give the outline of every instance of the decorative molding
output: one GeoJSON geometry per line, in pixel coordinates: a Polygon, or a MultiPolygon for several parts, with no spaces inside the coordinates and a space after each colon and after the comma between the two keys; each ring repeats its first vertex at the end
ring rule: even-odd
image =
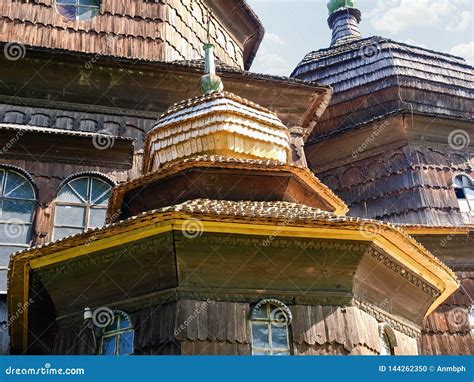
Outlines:
{"type": "Polygon", "coordinates": [[[391,327],[413,338],[418,337],[421,333],[421,328],[412,323],[409,323],[398,318],[383,311],[379,308],[367,302],[363,301],[358,298],[354,298],[353,301],[352,306],[358,307],[358,308],[372,316],[376,319],[381,323],[387,324],[391,327]]]}
{"type": "Polygon", "coordinates": [[[424,281],[419,277],[412,272],[407,269],[402,265],[391,258],[387,255],[376,249],[370,246],[367,251],[370,255],[378,261],[384,264],[386,267],[395,272],[404,278],[412,284],[427,294],[435,298],[439,297],[441,294],[441,292],[430,284],[424,281]]]}
{"type": "MultiPolygon", "coordinates": [[[[293,238],[279,237],[277,228],[275,234],[270,240],[265,236],[257,238],[253,237],[232,236],[224,235],[220,236],[216,235],[204,235],[199,238],[199,241],[210,245],[226,245],[243,247],[256,247],[260,248],[264,247],[283,248],[292,248],[308,250],[308,249],[323,250],[335,250],[343,252],[362,253],[367,250],[370,243],[349,241],[343,242],[338,242],[328,239],[314,239],[310,241],[306,238],[293,238]]],[[[177,231],[175,235],[177,241],[192,241],[196,239],[187,239],[181,232],[177,231]]],[[[280,224],[283,230],[286,224],[280,224]]]]}

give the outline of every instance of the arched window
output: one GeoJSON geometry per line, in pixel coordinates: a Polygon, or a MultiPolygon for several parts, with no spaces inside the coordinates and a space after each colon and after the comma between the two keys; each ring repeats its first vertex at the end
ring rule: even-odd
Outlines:
{"type": "Polygon", "coordinates": [[[56,0],[56,6],[57,10],[61,15],[70,20],[75,20],[79,21],[86,20],[90,20],[98,14],[100,7],[100,0],[56,0]]]}
{"type": "Polygon", "coordinates": [[[71,180],[62,186],[57,196],[55,206],[55,215],[53,240],[57,240],[63,237],[81,233],[88,229],[99,227],[105,224],[106,211],[108,202],[112,188],[111,184],[105,180],[95,176],[86,175],[78,177],[71,180]]]}
{"type": "Polygon", "coordinates": [[[133,354],[134,331],[133,326],[129,317],[127,314],[121,311],[114,311],[113,322],[106,327],[104,329],[101,336],[100,347],[100,354],[105,355],[129,355],[133,354]]]}
{"type": "Polygon", "coordinates": [[[461,212],[465,212],[474,211],[474,182],[470,178],[465,175],[459,175],[454,178],[453,183],[456,195],[461,212]]]}
{"type": "Polygon", "coordinates": [[[383,323],[379,325],[379,330],[380,342],[381,348],[380,355],[395,355],[395,347],[397,346],[397,342],[394,330],[387,324],[383,323]]]}
{"type": "Polygon", "coordinates": [[[9,255],[14,252],[29,246],[32,232],[32,226],[36,204],[36,193],[34,188],[30,181],[22,174],[11,169],[5,168],[0,168],[0,259],[0,265],[8,264],[9,255]]]}
{"type": "Polygon", "coordinates": [[[291,312],[288,307],[278,300],[269,299],[260,301],[253,309],[250,315],[252,355],[288,355],[291,353],[289,333],[289,328],[292,318],[291,312]]]}

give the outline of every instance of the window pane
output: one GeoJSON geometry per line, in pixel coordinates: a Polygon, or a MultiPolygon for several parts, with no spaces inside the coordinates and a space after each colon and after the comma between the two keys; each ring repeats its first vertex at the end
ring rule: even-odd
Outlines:
{"type": "Polygon", "coordinates": [[[465,196],[464,189],[460,188],[455,188],[455,193],[457,198],[460,199],[465,199],[465,196]]]}
{"type": "Polygon", "coordinates": [[[268,348],[270,347],[269,343],[269,339],[268,326],[267,324],[252,323],[252,340],[253,338],[252,345],[253,347],[262,348],[268,348]]]}
{"type": "Polygon", "coordinates": [[[57,5],[57,9],[60,14],[66,18],[70,20],[75,20],[76,18],[76,7],[72,5],[57,5]]]}
{"type": "Polygon", "coordinates": [[[458,176],[456,177],[455,178],[453,183],[454,185],[454,187],[461,188],[463,187],[463,177],[459,176],[458,176]]]}
{"type": "Polygon", "coordinates": [[[76,203],[80,204],[85,203],[85,199],[81,199],[72,189],[69,185],[65,185],[67,186],[63,187],[59,194],[57,198],[57,202],[58,201],[66,203],[76,203]]]}
{"type": "Polygon", "coordinates": [[[54,236],[53,240],[58,240],[64,237],[69,236],[75,235],[83,232],[83,228],[61,228],[55,227],[54,230],[54,236]]]}
{"type": "Polygon", "coordinates": [[[83,7],[79,7],[78,10],[78,20],[89,20],[96,16],[97,14],[97,9],[95,8],[83,7]]]}
{"type": "Polygon", "coordinates": [[[277,325],[279,326],[272,325],[272,348],[286,348],[288,347],[288,343],[287,326],[285,325],[277,325]]]}
{"type": "Polygon", "coordinates": [[[55,221],[55,225],[61,226],[84,227],[85,225],[85,211],[86,211],[85,207],[73,206],[69,206],[57,205],[56,208],[55,221]]]}
{"type": "Polygon", "coordinates": [[[35,199],[34,191],[28,180],[21,176],[9,171],[7,174],[7,178],[4,196],[12,198],[29,199],[35,199]]]}
{"type": "Polygon", "coordinates": [[[0,243],[23,244],[28,244],[30,236],[31,231],[31,227],[30,225],[10,223],[2,223],[0,226],[0,243]]]}
{"type": "Polygon", "coordinates": [[[266,319],[267,317],[267,304],[262,304],[258,309],[254,309],[252,312],[252,318],[266,319]]]}
{"type": "Polygon", "coordinates": [[[34,209],[34,202],[14,200],[4,200],[2,204],[1,213],[1,217],[2,221],[10,221],[14,220],[20,222],[24,222],[29,223],[32,221],[34,209]]]}
{"type": "Polygon", "coordinates": [[[92,179],[92,191],[91,200],[93,204],[102,205],[107,205],[108,200],[110,196],[111,189],[110,185],[100,180],[96,179],[92,179]]]}
{"type": "Polygon", "coordinates": [[[106,216],[106,209],[101,209],[91,208],[90,210],[90,214],[89,227],[87,228],[94,228],[99,227],[104,225],[106,216]]]}
{"type": "Polygon", "coordinates": [[[89,193],[89,188],[88,190],[89,184],[89,178],[80,178],[78,179],[72,180],[69,184],[69,185],[84,201],[88,201],[89,193]]]}
{"type": "Polygon", "coordinates": [[[57,0],[57,3],[62,4],[76,4],[76,0],[57,0]]]}
{"type": "Polygon", "coordinates": [[[123,355],[130,354],[133,352],[133,332],[132,333],[131,331],[120,334],[119,350],[119,354],[123,355]]]}
{"type": "Polygon", "coordinates": [[[256,355],[259,356],[257,355],[263,356],[270,355],[270,351],[259,350],[255,350],[251,353],[254,355],[256,355]]]}
{"type": "Polygon", "coordinates": [[[115,318],[114,319],[113,322],[105,328],[104,332],[109,332],[117,330],[117,325],[119,318],[117,315],[113,317],[115,318]]]}
{"type": "Polygon", "coordinates": [[[129,320],[125,319],[127,318],[121,317],[120,316],[120,321],[119,328],[122,329],[126,329],[131,327],[129,320]]]}
{"type": "Polygon", "coordinates": [[[103,339],[102,354],[105,355],[115,355],[116,353],[116,336],[113,336],[109,337],[104,337],[103,339]]]}
{"type": "Polygon", "coordinates": [[[474,200],[474,189],[468,188],[464,188],[464,192],[466,196],[467,199],[470,200],[474,200]]]}
{"type": "Polygon", "coordinates": [[[273,352],[273,355],[281,356],[290,355],[289,351],[277,351],[273,352]]]}
{"type": "Polygon", "coordinates": [[[98,0],[79,0],[79,4],[82,5],[96,6],[97,8],[99,5],[99,4],[98,0]]]}

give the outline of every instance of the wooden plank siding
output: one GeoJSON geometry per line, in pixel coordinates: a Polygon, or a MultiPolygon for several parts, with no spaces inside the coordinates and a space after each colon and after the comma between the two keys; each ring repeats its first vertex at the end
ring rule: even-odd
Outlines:
{"type": "MultiPolygon", "coordinates": [[[[168,354],[195,355],[251,355],[250,324],[249,320],[251,305],[247,303],[213,301],[180,300],[173,302],[141,309],[130,314],[135,328],[134,350],[136,355],[164,355],[168,354]]],[[[377,320],[357,307],[350,307],[290,305],[289,307],[293,314],[293,320],[290,329],[292,353],[296,355],[376,355],[380,352],[379,330],[377,320]]],[[[65,323],[58,332],[52,354],[90,354],[90,339],[83,335],[79,336],[82,323],[77,321],[71,326],[65,323]]],[[[398,345],[395,349],[396,354],[404,355],[417,354],[416,339],[395,330],[398,345]]]]}
{"type": "Polygon", "coordinates": [[[295,69],[291,76],[333,86],[334,94],[330,104],[308,141],[310,142],[327,134],[356,128],[361,123],[401,110],[469,120],[472,116],[474,100],[472,88],[474,77],[472,67],[464,59],[387,39],[382,37],[373,36],[308,53],[295,69]],[[375,53],[366,57],[365,53],[371,51],[375,53]]]}
{"type": "Polygon", "coordinates": [[[431,314],[425,319],[422,331],[418,344],[421,354],[432,355],[474,355],[474,337],[471,330],[469,320],[469,311],[473,305],[472,296],[474,296],[474,271],[462,271],[456,273],[458,278],[461,282],[461,287],[431,314]]]}
{"type": "MultiPolygon", "coordinates": [[[[460,212],[452,181],[455,175],[462,172],[469,174],[474,172],[469,150],[457,151],[447,148],[420,147],[413,144],[409,144],[395,149],[389,149],[371,156],[357,158],[333,168],[334,165],[318,166],[316,173],[319,179],[333,190],[350,207],[349,215],[354,217],[373,218],[394,223],[408,224],[453,225],[473,224],[472,216],[460,212]]],[[[317,151],[321,154],[321,147],[317,151]]],[[[311,154],[310,159],[315,158],[311,154]]]]}
{"type": "Polygon", "coordinates": [[[216,46],[216,55],[218,59],[230,65],[242,68],[250,66],[261,38],[254,38],[263,27],[244,1],[234,1],[217,5],[212,2],[197,0],[161,0],[153,1],[121,0],[102,0],[99,14],[91,20],[81,21],[71,21],[58,14],[52,1],[19,2],[14,0],[5,0],[0,3],[0,12],[2,23],[0,41],[15,41],[21,44],[56,49],[62,49],[134,59],[142,59],[154,61],[169,61],[201,58],[201,46],[207,41],[207,19],[210,8],[224,7],[230,17],[222,17],[221,12],[214,12],[211,19],[211,40],[216,46]],[[232,23],[238,23],[240,29],[233,28],[232,23]]]}

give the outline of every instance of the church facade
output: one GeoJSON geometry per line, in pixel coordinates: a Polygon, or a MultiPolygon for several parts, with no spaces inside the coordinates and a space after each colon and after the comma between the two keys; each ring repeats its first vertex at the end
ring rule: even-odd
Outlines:
{"type": "Polygon", "coordinates": [[[3,351],[13,354],[52,354],[159,355],[174,354],[283,355],[472,354],[473,220],[472,146],[458,139],[472,136],[472,69],[462,59],[380,38],[363,39],[358,29],[361,16],[352,1],[329,1],[329,25],[333,32],[331,47],[308,54],[289,78],[248,72],[265,30],[245,1],[170,0],[162,1],[36,0],[25,2],[7,0],[0,5],[0,44],[3,51],[0,82],[2,245],[3,351]]]}

